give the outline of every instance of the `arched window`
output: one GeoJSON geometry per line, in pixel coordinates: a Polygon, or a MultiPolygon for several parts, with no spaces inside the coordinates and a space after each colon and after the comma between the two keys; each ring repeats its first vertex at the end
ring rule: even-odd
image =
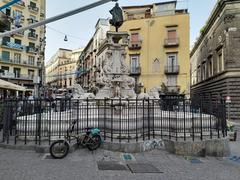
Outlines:
{"type": "Polygon", "coordinates": [[[153,62],[152,68],[152,72],[155,73],[160,73],[160,61],[157,57],[153,62]]]}

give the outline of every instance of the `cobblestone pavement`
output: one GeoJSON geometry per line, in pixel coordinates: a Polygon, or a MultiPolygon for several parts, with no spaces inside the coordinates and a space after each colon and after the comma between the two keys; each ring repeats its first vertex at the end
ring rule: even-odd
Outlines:
{"type": "Polygon", "coordinates": [[[150,163],[160,169],[164,173],[158,174],[132,174],[129,170],[125,171],[99,171],[97,165],[97,161],[103,160],[111,160],[122,161],[122,163],[126,163],[121,157],[122,153],[106,151],[101,149],[93,153],[90,152],[86,149],[80,149],[70,154],[64,160],[44,159],[44,154],[38,154],[32,151],[9,150],[5,149],[0,149],[0,180],[48,180],[52,179],[61,180],[76,180],[74,179],[87,180],[93,179],[100,180],[113,180],[135,179],[172,180],[217,180],[238,180],[240,176],[240,163],[237,163],[226,158],[214,158],[210,157],[202,158],[198,158],[203,162],[199,164],[191,164],[191,162],[180,156],[176,156],[168,153],[162,150],[156,150],[149,152],[133,154],[136,162],[144,162],[150,163]]]}
{"type": "MultiPolygon", "coordinates": [[[[122,153],[118,152],[111,152],[100,149],[92,153],[85,149],[81,149],[69,154],[66,158],[61,160],[47,159],[44,158],[45,154],[39,154],[31,151],[0,149],[0,180],[76,180],[88,180],[92,179],[97,180],[135,180],[133,179],[142,180],[207,180],[239,180],[240,174],[240,162],[233,161],[229,158],[213,158],[215,157],[198,158],[202,163],[193,164],[188,160],[185,157],[172,155],[163,150],[156,150],[149,152],[133,154],[134,160],[128,162],[134,162],[149,163],[153,165],[164,173],[146,174],[132,174],[129,170],[125,171],[99,171],[98,169],[97,162],[102,160],[111,161],[117,161],[126,164],[127,162],[122,159],[122,153]]],[[[236,156],[240,157],[240,126],[238,126],[238,138],[237,142],[231,142],[230,144],[232,153],[231,156],[236,156]]]]}

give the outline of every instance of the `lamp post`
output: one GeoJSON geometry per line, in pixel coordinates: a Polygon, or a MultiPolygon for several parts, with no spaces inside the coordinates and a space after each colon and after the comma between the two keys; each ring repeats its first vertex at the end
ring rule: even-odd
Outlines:
{"type": "Polygon", "coordinates": [[[35,91],[34,89],[35,95],[35,97],[38,98],[40,97],[40,94],[41,80],[42,69],[41,69],[42,67],[41,66],[42,64],[40,60],[39,61],[39,57],[37,61],[38,75],[36,76],[34,76],[34,81],[33,79],[34,85],[34,87],[35,91]]]}

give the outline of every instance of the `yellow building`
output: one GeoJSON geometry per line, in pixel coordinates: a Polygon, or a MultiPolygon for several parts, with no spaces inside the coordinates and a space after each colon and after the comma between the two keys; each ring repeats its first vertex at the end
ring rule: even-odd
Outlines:
{"type": "MultiPolygon", "coordinates": [[[[22,32],[0,39],[0,78],[25,87],[30,91],[34,90],[35,85],[44,81],[43,75],[44,71],[44,62],[45,40],[45,27],[44,26],[29,30],[22,32]]],[[[35,22],[45,20],[45,15],[46,9],[45,0],[25,0],[17,3],[4,10],[4,13],[12,19],[13,21],[10,26],[7,30],[12,30],[16,28],[23,27],[35,22]]],[[[0,6],[2,6],[12,0],[0,0],[0,6]]]]}
{"type": "Polygon", "coordinates": [[[70,87],[74,85],[75,84],[76,68],[76,64],[83,50],[83,49],[72,50],[60,48],[54,56],[50,59],[46,65],[46,82],[49,87],[56,88],[63,88],[65,89],[70,87]]]}
{"type": "Polygon", "coordinates": [[[127,51],[127,59],[130,69],[130,74],[137,80],[136,89],[137,93],[145,91],[144,90],[148,91],[155,87],[159,87],[164,83],[169,92],[178,92],[186,94],[189,94],[190,81],[189,44],[189,15],[186,10],[176,10],[176,1],[167,2],[141,6],[133,6],[123,7],[125,21],[119,31],[127,31],[130,36],[130,42],[127,51]]]}

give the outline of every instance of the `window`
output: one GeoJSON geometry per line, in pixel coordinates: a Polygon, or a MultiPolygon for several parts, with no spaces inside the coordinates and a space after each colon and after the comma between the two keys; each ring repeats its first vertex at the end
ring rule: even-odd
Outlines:
{"type": "Polygon", "coordinates": [[[202,67],[202,80],[205,80],[206,78],[206,71],[207,73],[206,68],[206,62],[203,62],[202,67]]]}
{"type": "Polygon", "coordinates": [[[139,33],[131,33],[131,42],[138,42],[139,40],[139,33]]]}
{"type": "Polygon", "coordinates": [[[1,10],[3,11],[5,15],[10,16],[11,16],[11,8],[8,7],[8,8],[1,10]]]}
{"type": "Polygon", "coordinates": [[[178,44],[177,33],[176,29],[168,29],[167,32],[167,38],[165,43],[168,45],[172,45],[170,44],[174,45],[178,44]]]}
{"type": "Polygon", "coordinates": [[[36,8],[36,3],[32,2],[30,2],[30,6],[34,8],[36,8]]]}
{"type": "Polygon", "coordinates": [[[3,73],[8,73],[9,71],[9,67],[5,66],[2,66],[1,69],[5,72],[3,73]]]}
{"type": "Polygon", "coordinates": [[[139,55],[132,55],[134,56],[130,56],[130,69],[132,73],[137,73],[139,69],[140,65],[139,60],[139,55]]]}
{"type": "Polygon", "coordinates": [[[21,70],[20,68],[14,68],[13,73],[14,71],[15,78],[20,78],[21,70]]]}
{"type": "Polygon", "coordinates": [[[72,86],[72,79],[70,77],[69,82],[69,86],[72,86]]]}
{"type": "Polygon", "coordinates": [[[197,71],[197,82],[201,82],[201,66],[198,66],[197,71]]]}
{"type": "Polygon", "coordinates": [[[151,18],[151,9],[147,9],[145,12],[145,18],[151,18]]]}
{"type": "Polygon", "coordinates": [[[168,30],[168,39],[176,39],[177,35],[177,34],[176,30],[168,30]]]}
{"type": "Polygon", "coordinates": [[[17,53],[14,53],[14,63],[20,63],[21,61],[21,54],[17,53]]]}
{"type": "Polygon", "coordinates": [[[21,45],[21,43],[22,41],[18,39],[16,39],[14,40],[15,44],[21,45]]]}
{"type": "Polygon", "coordinates": [[[213,60],[212,56],[208,58],[208,77],[214,76],[213,75],[213,60]]]}
{"type": "Polygon", "coordinates": [[[30,29],[29,32],[30,30],[29,34],[31,37],[35,36],[36,32],[36,30],[34,29],[30,29]]]}
{"type": "Polygon", "coordinates": [[[217,67],[218,71],[217,72],[219,73],[223,71],[224,69],[224,63],[222,49],[218,52],[217,60],[217,64],[218,66],[217,67]]]}
{"type": "Polygon", "coordinates": [[[18,27],[22,27],[21,24],[22,18],[23,16],[21,11],[17,10],[15,10],[14,13],[14,23],[15,27],[20,28],[18,27]]]}
{"type": "Polygon", "coordinates": [[[7,47],[8,43],[9,41],[10,43],[10,37],[6,37],[6,36],[2,38],[2,45],[6,45],[7,47]]]}
{"type": "Polygon", "coordinates": [[[28,70],[28,76],[32,79],[34,76],[34,70],[28,70]]]}
{"type": "Polygon", "coordinates": [[[168,69],[169,67],[172,71],[173,67],[175,67],[178,65],[177,58],[177,53],[170,53],[168,54],[167,55],[167,63],[168,69]]]}
{"type": "Polygon", "coordinates": [[[159,73],[160,71],[160,63],[159,59],[155,59],[153,62],[153,68],[152,66],[153,72],[154,73],[159,73]]]}
{"type": "Polygon", "coordinates": [[[2,51],[2,60],[5,61],[9,61],[10,59],[10,52],[6,51],[2,51]]]}
{"type": "Polygon", "coordinates": [[[34,48],[35,48],[35,44],[30,42],[29,43],[29,47],[34,48]]]}
{"type": "Polygon", "coordinates": [[[28,20],[30,24],[36,22],[37,22],[36,17],[31,15],[30,15],[28,19],[28,20]]]}
{"type": "Polygon", "coordinates": [[[33,56],[28,56],[28,64],[30,65],[34,65],[35,63],[35,57],[33,56]]]}

